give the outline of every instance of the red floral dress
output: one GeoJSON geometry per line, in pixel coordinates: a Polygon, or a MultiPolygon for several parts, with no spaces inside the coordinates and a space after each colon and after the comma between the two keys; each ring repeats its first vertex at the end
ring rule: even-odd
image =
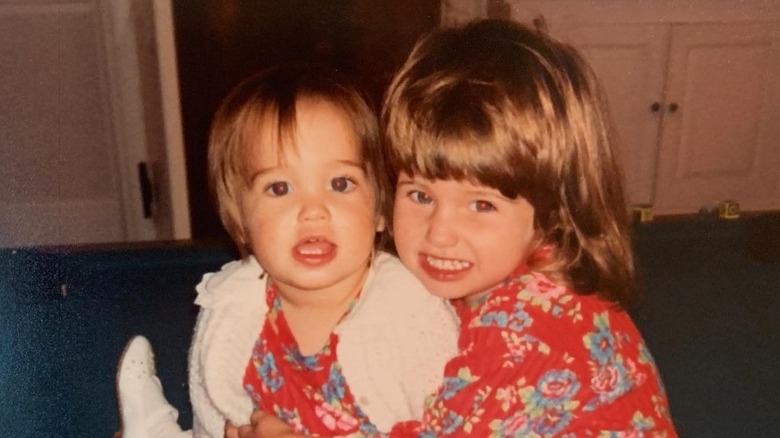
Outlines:
{"type": "Polygon", "coordinates": [[[506,281],[492,290],[475,305],[456,304],[461,324],[458,355],[446,365],[443,384],[427,401],[423,421],[397,424],[390,435],[397,437],[436,437],[451,436],[498,437],[677,437],[669,415],[668,404],[657,369],[638,331],[627,313],[593,295],[583,296],[554,284],[544,275],[521,268],[506,281]]]}
{"type": "Polygon", "coordinates": [[[331,333],[329,342],[322,350],[311,356],[302,356],[284,317],[275,285],[267,287],[267,301],[269,310],[245,372],[244,381],[245,388],[252,398],[256,408],[276,416],[293,427],[296,432],[312,436],[329,436],[359,433],[365,436],[378,436],[377,429],[357,405],[345,381],[336,356],[338,335],[331,333]]]}

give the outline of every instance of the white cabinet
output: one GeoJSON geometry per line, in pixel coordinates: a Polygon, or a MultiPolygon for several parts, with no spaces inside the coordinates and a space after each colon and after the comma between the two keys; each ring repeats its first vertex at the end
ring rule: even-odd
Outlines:
{"type": "Polygon", "coordinates": [[[654,205],[657,213],[687,212],[708,202],[736,199],[744,210],[780,209],[780,24],[733,24],[718,25],[682,25],[673,27],[666,80],[665,95],[666,106],[659,149],[654,205]]]}
{"type": "Polygon", "coordinates": [[[655,214],[682,214],[695,212],[702,206],[725,200],[736,200],[744,210],[780,209],[780,109],[780,39],[777,24],[761,23],[682,24],[644,24],[576,26],[554,34],[581,48],[599,76],[606,89],[619,135],[619,147],[626,175],[629,199],[632,204],[653,204],[655,214]]]}
{"type": "Polygon", "coordinates": [[[593,66],[605,87],[619,136],[618,145],[626,180],[629,202],[633,204],[652,204],[655,215],[696,213],[701,207],[726,200],[736,200],[745,211],[780,210],[780,3],[776,0],[743,0],[739,2],[699,0],[651,0],[640,2],[616,0],[485,0],[475,3],[470,0],[443,0],[442,22],[449,23],[490,16],[513,19],[528,24],[544,20],[551,34],[580,48],[593,66]],[[498,9],[495,2],[507,6],[498,9]]]}

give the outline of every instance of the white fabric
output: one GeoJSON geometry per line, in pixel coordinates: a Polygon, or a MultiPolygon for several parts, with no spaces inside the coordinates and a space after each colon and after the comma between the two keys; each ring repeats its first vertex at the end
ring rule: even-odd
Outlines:
{"type": "MultiPolygon", "coordinates": [[[[441,382],[444,364],[457,352],[457,322],[455,314],[446,302],[430,295],[413,275],[406,270],[397,258],[384,253],[377,253],[359,300],[352,312],[334,329],[339,336],[337,356],[347,383],[361,408],[381,431],[387,431],[397,422],[421,418],[425,397],[435,391],[441,382]]],[[[194,414],[193,437],[222,437],[225,418],[238,425],[247,423],[253,407],[251,400],[243,388],[243,375],[266,314],[265,281],[259,278],[262,270],[253,257],[243,261],[227,263],[219,272],[205,275],[197,287],[198,295],[196,302],[201,307],[190,352],[190,395],[194,414]]]]}

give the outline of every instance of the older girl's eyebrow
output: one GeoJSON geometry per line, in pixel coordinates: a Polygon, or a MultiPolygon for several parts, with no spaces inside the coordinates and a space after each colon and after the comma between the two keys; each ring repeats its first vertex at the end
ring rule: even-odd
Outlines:
{"type": "Polygon", "coordinates": [[[422,184],[417,181],[412,179],[399,179],[397,182],[397,186],[419,185],[421,185],[422,184]]]}

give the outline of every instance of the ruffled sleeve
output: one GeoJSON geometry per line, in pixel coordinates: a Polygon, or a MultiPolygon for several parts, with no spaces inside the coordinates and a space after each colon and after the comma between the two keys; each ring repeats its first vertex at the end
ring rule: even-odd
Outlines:
{"type": "Polygon", "coordinates": [[[190,396],[194,412],[193,429],[194,437],[223,437],[224,423],[226,419],[236,424],[247,424],[253,409],[252,401],[243,387],[243,375],[266,313],[265,294],[265,280],[259,278],[263,271],[255,259],[251,257],[243,261],[235,261],[224,265],[219,272],[206,274],[196,288],[198,295],[195,302],[200,308],[190,352],[190,396]]]}

